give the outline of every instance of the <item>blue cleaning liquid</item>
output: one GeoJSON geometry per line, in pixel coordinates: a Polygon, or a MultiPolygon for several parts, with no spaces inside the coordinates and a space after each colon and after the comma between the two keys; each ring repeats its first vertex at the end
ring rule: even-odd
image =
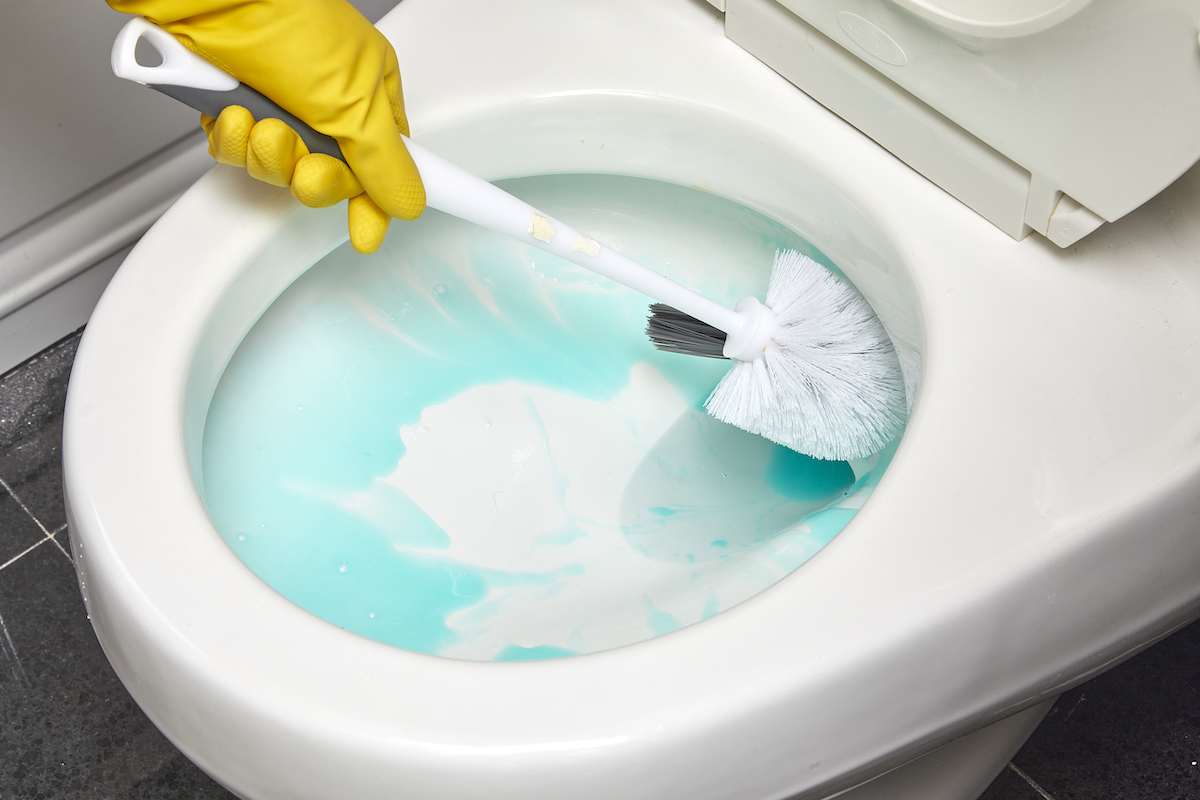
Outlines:
{"type": "MultiPolygon", "coordinates": [[[[390,645],[430,654],[477,660],[522,660],[563,657],[638,642],[708,618],[768,587],[798,567],[841,530],[877,481],[891,455],[854,465],[811,459],[709,418],[701,407],[729,363],[660,353],[643,336],[648,299],[566,262],[430,210],[416,223],[396,223],[380,253],[364,258],[343,245],[304,274],[271,306],[242,342],[220,380],[208,414],[202,456],[205,503],[224,539],[261,578],[296,604],[333,624],[390,645]]],[[[748,294],[763,295],[775,248],[793,248],[829,262],[794,233],[747,208],[696,190],[634,178],[572,175],[509,180],[505,188],[631,256],[726,303],[748,294]]]]}

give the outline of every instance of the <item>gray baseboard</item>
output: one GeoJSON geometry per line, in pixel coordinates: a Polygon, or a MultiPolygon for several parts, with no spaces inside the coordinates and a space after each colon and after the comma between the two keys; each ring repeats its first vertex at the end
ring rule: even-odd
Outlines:
{"type": "Polygon", "coordinates": [[[9,370],[85,324],[110,278],[138,239],[184,191],[212,166],[203,134],[198,131],[179,140],[6,237],[0,240],[0,374],[9,370]]]}

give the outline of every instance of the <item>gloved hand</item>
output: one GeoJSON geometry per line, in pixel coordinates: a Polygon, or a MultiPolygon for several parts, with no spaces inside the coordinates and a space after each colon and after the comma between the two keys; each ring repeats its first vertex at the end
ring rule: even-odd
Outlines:
{"type": "Polygon", "coordinates": [[[374,252],[382,242],[391,218],[414,219],[425,209],[425,194],[421,179],[398,133],[408,134],[397,57],[385,37],[344,0],[106,0],[117,11],[143,15],[173,34],[189,49],[273,100],[316,130],[336,138],[349,166],[329,156],[311,153],[292,130],[279,120],[255,121],[246,108],[228,107],[216,120],[202,116],[202,124],[209,136],[210,152],[218,161],[246,168],[252,176],[276,185],[289,185],[296,198],[310,207],[327,207],[349,197],[349,228],[352,245],[360,252],[374,252]]]}

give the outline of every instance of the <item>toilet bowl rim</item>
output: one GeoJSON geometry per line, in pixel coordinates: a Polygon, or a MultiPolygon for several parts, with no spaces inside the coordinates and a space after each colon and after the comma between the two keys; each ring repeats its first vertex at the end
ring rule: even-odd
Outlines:
{"type": "MultiPolygon", "coordinates": [[[[206,215],[216,213],[228,230],[247,229],[248,223],[241,215],[251,213],[258,237],[257,243],[236,245],[245,263],[249,263],[253,252],[270,238],[265,234],[298,214],[305,215],[303,226],[311,232],[322,230],[325,238],[316,250],[327,250],[344,239],[339,210],[316,212],[298,208],[282,190],[248,183],[232,169],[217,167],[171,211],[129,258],[129,267],[122,269],[109,296],[102,303],[80,349],[80,363],[83,367],[72,387],[71,408],[76,411],[90,402],[87,394],[96,381],[86,372],[94,350],[123,348],[102,341],[110,327],[110,319],[127,319],[132,313],[129,307],[119,308],[130,281],[141,278],[133,276],[139,264],[147,264],[162,258],[163,248],[174,247],[172,229],[194,224],[202,207],[206,215]],[[240,195],[240,203],[229,204],[229,193],[240,195]],[[224,203],[222,212],[214,212],[214,206],[224,203]],[[319,212],[321,221],[319,225],[313,224],[319,212]]],[[[90,526],[82,511],[104,505],[104,500],[86,500],[90,478],[81,472],[81,466],[87,462],[86,447],[78,435],[84,414],[70,413],[68,419],[66,451],[69,490],[76,507],[76,526],[82,531],[90,526]]],[[[196,515],[203,517],[203,508],[193,486],[189,488],[187,501],[196,515]]],[[[228,291],[228,286],[209,289],[208,302],[218,303],[228,291]]],[[[186,290],[194,298],[199,292],[200,280],[185,280],[186,290]]],[[[177,452],[190,446],[185,436],[179,436],[171,443],[177,452]]],[[[194,352],[198,346],[195,341],[181,342],[181,352],[194,352]]],[[[244,570],[244,566],[230,553],[229,568],[244,570]]],[[[176,409],[185,402],[176,397],[169,405],[176,409]]],[[[158,367],[142,359],[142,366],[154,369],[158,367]]],[[[93,520],[97,528],[104,529],[104,522],[93,520]]],[[[573,102],[590,102],[585,98],[576,98],[573,102]]],[[[191,453],[195,452],[194,432],[191,453]]],[[[181,485],[177,493],[185,493],[181,485]]],[[[133,353],[128,358],[139,359],[133,353]]]]}

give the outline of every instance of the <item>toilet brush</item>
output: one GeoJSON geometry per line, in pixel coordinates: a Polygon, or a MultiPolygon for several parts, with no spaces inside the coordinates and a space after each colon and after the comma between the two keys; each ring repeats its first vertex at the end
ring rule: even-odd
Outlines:
{"type": "MultiPolygon", "coordinates": [[[[716,418],[816,458],[844,460],[876,453],[901,431],[906,417],[905,391],[899,364],[888,335],[867,302],[853,286],[812,260],[794,251],[777,252],[765,304],[752,297],[743,298],[731,310],[623,256],[478,177],[454,165],[405,137],[405,143],[421,176],[428,206],[530,244],[656,299],[646,331],[657,348],[677,353],[733,359],[736,363],[705,401],[708,412],[716,418]]],[[[215,118],[229,105],[243,106],[257,119],[278,118],[293,128],[311,152],[343,158],[335,140],[316,131],[251,88],[184,48],[170,34],[141,17],[129,21],[114,43],[112,66],[117,76],[147,85],[215,118]],[[158,50],[163,62],[153,67],[138,65],[134,52],[141,38],[158,50]]]]}

